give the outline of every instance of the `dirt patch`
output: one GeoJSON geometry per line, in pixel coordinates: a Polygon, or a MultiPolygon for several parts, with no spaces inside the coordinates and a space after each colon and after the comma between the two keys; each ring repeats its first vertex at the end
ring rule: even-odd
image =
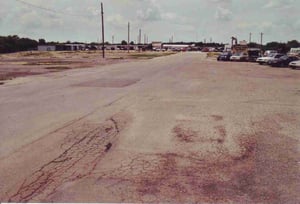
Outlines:
{"type": "Polygon", "coordinates": [[[217,115],[211,115],[212,118],[216,121],[222,121],[223,120],[223,116],[217,115]]]}
{"type": "Polygon", "coordinates": [[[222,143],[224,142],[227,135],[226,128],[224,126],[220,125],[221,126],[216,126],[215,128],[218,132],[218,133],[220,136],[217,140],[218,143],[222,143]]]}
{"type": "Polygon", "coordinates": [[[197,132],[187,128],[185,128],[181,125],[178,125],[173,128],[173,133],[176,135],[174,136],[180,140],[178,141],[185,142],[189,142],[187,143],[193,142],[198,133],[197,132]]]}
{"type": "MultiPolygon", "coordinates": [[[[200,124],[197,123],[199,122],[191,121],[179,121],[179,124],[175,126],[172,130],[172,134],[173,134],[177,141],[183,144],[186,143],[190,143],[201,144],[199,145],[206,143],[209,145],[215,144],[220,144],[224,143],[227,136],[227,132],[225,126],[221,125],[213,126],[215,125],[211,124],[212,128],[216,129],[215,130],[214,133],[209,136],[206,136],[210,133],[201,130],[200,128],[199,130],[200,124]]],[[[220,118],[219,116],[218,119],[220,118]]]]}
{"type": "Polygon", "coordinates": [[[233,159],[237,161],[244,160],[248,158],[253,157],[257,148],[257,139],[255,135],[240,135],[238,138],[238,142],[240,149],[240,155],[237,157],[233,157],[233,159]]]}

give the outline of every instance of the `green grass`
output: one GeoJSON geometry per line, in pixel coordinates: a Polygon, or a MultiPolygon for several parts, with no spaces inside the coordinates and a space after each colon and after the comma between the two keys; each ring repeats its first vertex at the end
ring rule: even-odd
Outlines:
{"type": "Polygon", "coordinates": [[[45,67],[45,69],[52,70],[58,70],[56,71],[60,70],[64,70],[71,69],[71,67],[65,66],[61,66],[53,67],[55,66],[51,67],[45,67]]]}
{"type": "Polygon", "coordinates": [[[1,85],[3,85],[5,83],[1,81],[12,80],[13,78],[13,77],[5,75],[0,75],[0,83],[4,83],[3,84],[0,84],[1,85]]]}
{"type": "Polygon", "coordinates": [[[19,55],[23,57],[52,57],[53,55],[53,53],[51,52],[41,52],[35,51],[31,52],[29,51],[27,52],[19,52],[19,55]]]}
{"type": "Polygon", "coordinates": [[[155,53],[138,53],[130,54],[129,56],[130,58],[139,59],[150,59],[158,57],[166,56],[171,55],[176,53],[170,52],[157,52],[155,53]]]}
{"type": "Polygon", "coordinates": [[[61,61],[57,61],[51,60],[53,61],[49,61],[33,62],[27,62],[22,65],[63,65],[68,64],[71,62],[61,61]]]}

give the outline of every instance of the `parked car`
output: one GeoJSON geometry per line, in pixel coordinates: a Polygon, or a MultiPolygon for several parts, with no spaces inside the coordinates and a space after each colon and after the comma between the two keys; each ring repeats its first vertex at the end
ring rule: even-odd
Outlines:
{"type": "Polygon", "coordinates": [[[289,56],[285,55],[279,58],[275,58],[268,61],[268,65],[276,67],[283,67],[288,66],[290,62],[295,61],[300,59],[294,56],[289,56]]]}
{"type": "Polygon", "coordinates": [[[268,56],[264,57],[261,57],[257,58],[256,62],[258,62],[260,64],[265,64],[269,62],[267,61],[274,59],[279,58],[283,56],[283,54],[278,54],[278,53],[276,54],[272,54],[268,56]]]}
{"type": "Polygon", "coordinates": [[[219,61],[229,61],[231,56],[232,56],[231,52],[224,52],[220,54],[217,59],[219,61]]]}
{"type": "Polygon", "coordinates": [[[300,68],[300,60],[296,60],[298,61],[293,61],[289,63],[289,66],[293,69],[300,68]]]}
{"type": "Polygon", "coordinates": [[[200,50],[203,52],[209,52],[210,51],[208,47],[205,47],[200,50]]]}
{"type": "Polygon", "coordinates": [[[248,54],[243,52],[239,53],[237,53],[233,54],[230,58],[231,61],[247,61],[248,59],[248,54]]]}
{"type": "Polygon", "coordinates": [[[258,48],[250,48],[246,51],[248,52],[248,61],[253,62],[255,62],[257,59],[258,58],[261,56],[261,50],[258,48]]]}
{"type": "Polygon", "coordinates": [[[263,55],[265,57],[275,54],[279,53],[275,50],[266,50],[263,55]]]}

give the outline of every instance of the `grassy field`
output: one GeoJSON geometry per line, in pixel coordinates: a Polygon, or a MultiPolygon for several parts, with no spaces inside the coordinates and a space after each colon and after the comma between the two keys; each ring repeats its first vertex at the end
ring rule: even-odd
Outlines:
{"type": "Polygon", "coordinates": [[[0,81],[10,80],[17,77],[47,73],[52,72],[64,71],[65,70],[83,68],[88,68],[96,66],[102,66],[110,64],[120,63],[125,62],[139,60],[145,60],[170,55],[175,53],[173,52],[153,52],[149,51],[143,52],[114,50],[116,51],[105,51],[105,59],[102,58],[102,51],[51,51],[43,52],[35,51],[21,52],[6,54],[0,54],[0,81]]]}

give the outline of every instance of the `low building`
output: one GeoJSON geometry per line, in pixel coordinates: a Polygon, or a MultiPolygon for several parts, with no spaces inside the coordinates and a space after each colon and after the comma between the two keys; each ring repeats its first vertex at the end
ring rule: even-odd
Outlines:
{"type": "Polygon", "coordinates": [[[291,48],[289,52],[287,54],[290,56],[300,56],[300,47],[298,48],[291,48]]]}
{"type": "Polygon", "coordinates": [[[185,51],[192,48],[193,47],[195,47],[195,45],[185,44],[163,44],[163,49],[167,50],[180,51],[185,51]]]}
{"type": "Polygon", "coordinates": [[[66,44],[64,45],[65,49],[66,50],[70,51],[85,50],[86,46],[85,44],[66,44]]]}
{"type": "Polygon", "coordinates": [[[38,46],[37,50],[40,51],[56,51],[56,45],[38,45],[38,46]]]}
{"type": "Polygon", "coordinates": [[[232,46],[232,53],[246,53],[248,48],[247,43],[246,45],[244,44],[236,44],[232,46]]]}
{"type": "Polygon", "coordinates": [[[155,50],[161,50],[162,48],[162,42],[158,41],[154,41],[156,42],[152,42],[152,49],[155,50]]]}

